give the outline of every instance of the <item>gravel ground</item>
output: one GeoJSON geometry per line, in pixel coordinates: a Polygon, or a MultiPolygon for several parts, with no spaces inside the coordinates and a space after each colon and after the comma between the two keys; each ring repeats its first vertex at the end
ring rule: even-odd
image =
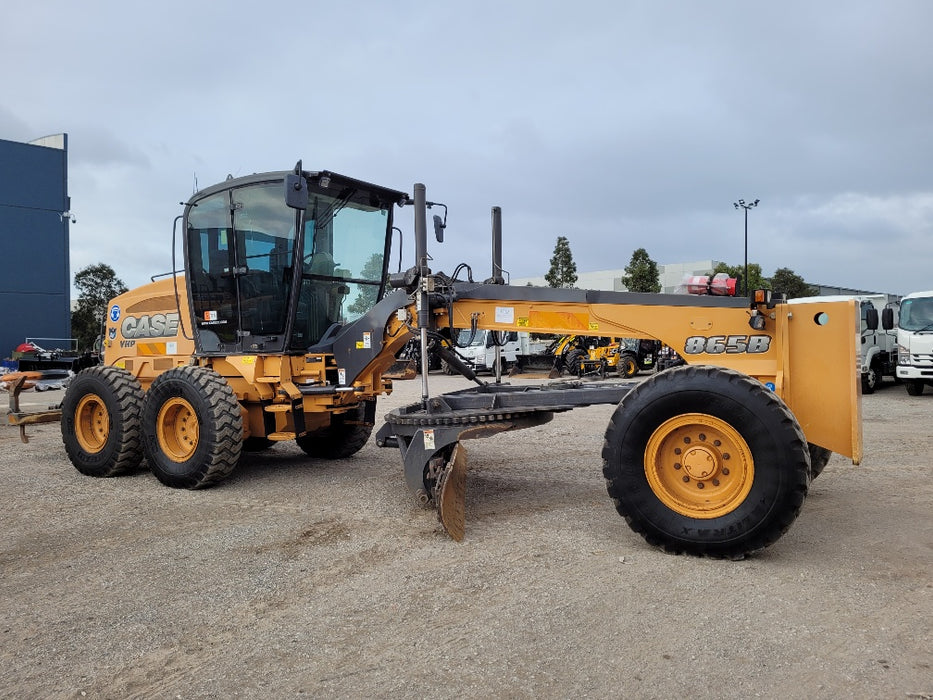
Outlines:
{"type": "MultiPolygon", "coordinates": [[[[779,543],[742,562],[671,556],[647,545],[615,512],[601,477],[600,448],[612,407],[580,408],[538,428],[468,443],[467,539],[457,544],[443,534],[433,511],[418,506],[405,487],[398,452],[369,443],[354,458],[330,462],[310,460],[291,444],[247,456],[233,477],[217,488],[196,492],[168,490],[146,471],[112,480],[81,476],[66,459],[57,424],[34,427],[25,446],[0,414],[0,472],[3,482],[0,689],[2,697],[335,697],[933,698],[933,482],[930,478],[932,393],[910,398],[902,387],[890,385],[863,399],[865,458],[859,467],[836,455],[812,486],[801,516],[779,543]]],[[[421,384],[397,382],[395,395],[380,400],[379,414],[419,399],[421,384]]],[[[466,386],[466,380],[431,374],[432,394],[466,386]]],[[[36,409],[60,400],[61,391],[23,396],[36,409]]]]}

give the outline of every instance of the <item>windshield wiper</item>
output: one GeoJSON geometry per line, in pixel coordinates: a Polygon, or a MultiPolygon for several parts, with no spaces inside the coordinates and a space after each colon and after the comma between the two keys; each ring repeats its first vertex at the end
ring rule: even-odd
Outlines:
{"type": "Polygon", "coordinates": [[[319,220],[316,216],[315,229],[319,230],[327,226],[340,210],[342,210],[348,203],[351,197],[356,193],[356,189],[351,187],[346,187],[334,201],[328,209],[324,211],[319,220]]]}

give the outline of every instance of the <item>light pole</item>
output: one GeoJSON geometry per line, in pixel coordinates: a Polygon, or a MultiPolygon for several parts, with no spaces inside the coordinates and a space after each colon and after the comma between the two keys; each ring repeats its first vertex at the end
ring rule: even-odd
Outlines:
{"type": "Polygon", "coordinates": [[[748,295],[748,210],[755,207],[759,204],[759,198],[750,203],[746,203],[744,199],[740,199],[734,203],[735,210],[744,209],[745,229],[745,245],[744,276],[743,283],[744,293],[747,298],[748,295]]]}

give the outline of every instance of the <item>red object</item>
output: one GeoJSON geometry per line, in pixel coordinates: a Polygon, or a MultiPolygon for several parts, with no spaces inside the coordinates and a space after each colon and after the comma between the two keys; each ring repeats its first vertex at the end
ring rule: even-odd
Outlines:
{"type": "Polygon", "coordinates": [[[33,352],[39,350],[34,344],[30,343],[23,343],[18,345],[15,351],[18,352],[33,352]]]}
{"type": "Polygon", "coordinates": [[[688,293],[698,295],[735,296],[737,279],[729,277],[724,273],[719,273],[711,278],[706,275],[690,276],[684,279],[684,284],[688,293]]]}
{"type": "Polygon", "coordinates": [[[698,295],[705,295],[708,293],[709,283],[709,277],[705,275],[701,275],[699,276],[690,276],[685,279],[685,285],[688,293],[698,295]]]}

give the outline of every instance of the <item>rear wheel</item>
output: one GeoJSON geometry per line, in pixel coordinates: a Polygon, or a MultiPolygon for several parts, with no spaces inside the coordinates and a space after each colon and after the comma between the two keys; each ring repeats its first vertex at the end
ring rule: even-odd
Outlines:
{"type": "Polygon", "coordinates": [[[795,521],[807,493],[810,465],[807,443],[792,413],[779,398],[746,375],[722,368],[686,366],[654,375],[625,396],[614,413],[606,433],[603,455],[607,488],[621,516],[650,543],[676,553],[738,558],[774,543],[795,521]]]}
{"type": "Polygon", "coordinates": [[[372,399],[361,403],[357,408],[346,413],[332,415],[330,425],[296,438],[297,445],[308,455],[312,457],[328,459],[339,459],[351,456],[360,450],[368,440],[373,428],[372,416],[375,412],[376,400],[372,399]]]}
{"type": "Polygon", "coordinates": [[[815,479],[823,470],[829,461],[832,455],[831,451],[825,448],[819,446],[812,443],[808,443],[808,449],[810,457],[811,471],[811,479],[815,479]]]}
{"type": "Polygon", "coordinates": [[[222,377],[209,368],[194,366],[174,368],[158,376],[153,382],[143,401],[142,416],[143,446],[147,460],[154,474],[162,483],[175,488],[198,489],[219,482],[230,474],[239,460],[243,443],[243,430],[240,406],[232,389],[222,377]]]}
{"type": "Polygon", "coordinates": [[[877,387],[879,375],[876,368],[873,364],[861,377],[862,393],[866,395],[874,393],[874,392],[877,387]]]}
{"type": "Polygon", "coordinates": [[[140,425],[140,406],[143,400],[143,391],[138,381],[126,370],[109,366],[96,366],[84,370],[74,377],[65,394],[62,405],[61,431],[66,452],[77,470],[86,475],[98,477],[112,477],[137,468],[142,460],[140,425]]]}

